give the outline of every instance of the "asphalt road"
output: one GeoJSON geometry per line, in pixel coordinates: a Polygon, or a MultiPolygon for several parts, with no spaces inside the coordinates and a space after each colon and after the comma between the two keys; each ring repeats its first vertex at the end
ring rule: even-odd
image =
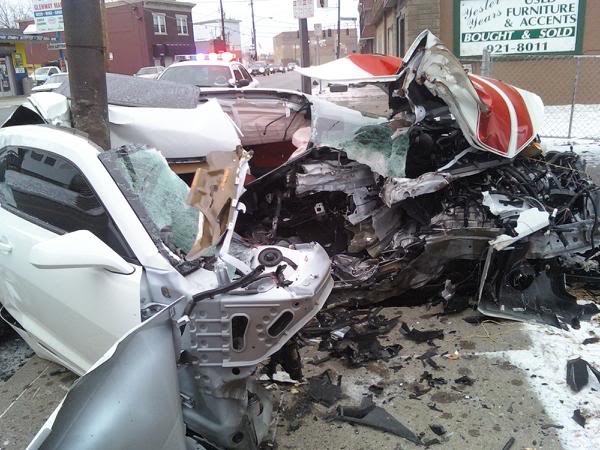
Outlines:
{"type": "Polygon", "coordinates": [[[291,90],[300,90],[301,86],[301,77],[299,73],[295,71],[291,71],[286,73],[277,73],[267,76],[260,76],[256,78],[260,83],[258,87],[261,88],[288,89],[291,90]]]}

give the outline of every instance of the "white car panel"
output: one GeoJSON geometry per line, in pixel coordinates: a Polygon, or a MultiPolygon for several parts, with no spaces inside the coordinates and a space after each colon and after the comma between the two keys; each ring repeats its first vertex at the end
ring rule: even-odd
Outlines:
{"type": "Polygon", "coordinates": [[[241,144],[236,127],[230,119],[228,115],[223,112],[217,101],[213,99],[200,105],[194,109],[190,109],[130,107],[109,105],[109,117],[111,136],[111,146],[117,147],[135,142],[139,142],[158,149],[168,159],[205,157],[208,151],[231,151],[241,144]]]}

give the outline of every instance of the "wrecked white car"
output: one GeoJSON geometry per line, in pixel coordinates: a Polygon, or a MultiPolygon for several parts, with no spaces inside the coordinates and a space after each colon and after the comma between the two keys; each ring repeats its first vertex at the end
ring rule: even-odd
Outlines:
{"type": "Polygon", "coordinates": [[[242,204],[238,201],[248,167],[249,154],[240,148],[207,155],[205,167],[191,190],[170,168],[157,150],[132,146],[104,152],[76,132],[43,125],[27,125],[0,129],[0,314],[40,356],[57,362],[81,376],[104,354],[105,361],[96,365],[96,372],[111,369],[119,381],[85,376],[54,417],[55,424],[41,433],[32,448],[185,448],[186,434],[195,442],[207,441],[225,448],[252,448],[264,438],[270,421],[271,404],[266,392],[251,378],[257,364],[277,352],[322,307],[332,287],[329,258],[319,244],[302,244],[294,247],[248,246],[233,235],[233,227],[242,204]],[[149,325],[159,335],[123,356],[119,346],[106,353],[129,329],[146,330],[142,323],[170,305],[158,330],[149,325]],[[119,421],[140,427],[126,434],[113,432],[119,421]],[[116,411],[129,415],[138,410],[134,420],[124,419],[116,411]],[[183,416],[185,429],[176,421],[183,416]],[[87,400],[72,402],[82,394],[87,400]]]}
{"type": "Polygon", "coordinates": [[[362,59],[360,68],[350,70],[348,61],[338,60],[323,67],[298,69],[304,74],[334,82],[386,82],[393,118],[374,124],[365,120],[362,127],[334,120],[314,131],[306,152],[249,185],[243,200],[249,210],[238,223],[238,232],[251,242],[287,244],[316,241],[322,244],[332,259],[336,287],[330,301],[366,304],[391,299],[416,297],[444,302],[450,311],[475,303],[484,314],[520,320],[534,320],[560,326],[572,324],[597,308],[579,306],[565,288],[564,272],[598,265],[592,258],[600,240],[598,229],[598,189],[585,173],[583,161],[574,152],[544,153],[536,133],[543,119],[543,104],[537,95],[495,80],[467,74],[452,53],[432,34],[424,31],[410,48],[396,73],[390,61],[368,64],[362,59]],[[373,77],[364,76],[367,67],[375,68],[373,77]]]}

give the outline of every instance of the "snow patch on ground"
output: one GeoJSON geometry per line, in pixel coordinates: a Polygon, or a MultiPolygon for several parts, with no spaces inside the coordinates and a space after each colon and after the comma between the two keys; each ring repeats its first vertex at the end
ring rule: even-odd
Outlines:
{"type": "Polygon", "coordinates": [[[486,356],[503,356],[512,364],[526,371],[529,375],[528,382],[544,406],[546,412],[555,425],[560,425],[565,428],[556,430],[564,450],[580,450],[584,449],[595,450],[600,448],[600,384],[590,372],[590,383],[578,393],[572,392],[566,382],[566,365],[568,360],[580,356],[600,370],[600,343],[582,345],[583,340],[595,335],[600,335],[600,326],[593,322],[582,322],[579,330],[564,331],[553,327],[527,324],[523,325],[523,330],[529,334],[532,344],[531,349],[491,353],[486,356]],[[572,418],[574,409],[580,409],[583,415],[587,417],[585,428],[580,427],[572,418]]]}
{"type": "Polygon", "coordinates": [[[356,404],[360,403],[364,396],[369,394],[369,386],[380,382],[383,380],[380,376],[369,373],[365,374],[367,375],[357,376],[344,374],[342,381],[342,391],[344,395],[355,401],[356,404]]]}

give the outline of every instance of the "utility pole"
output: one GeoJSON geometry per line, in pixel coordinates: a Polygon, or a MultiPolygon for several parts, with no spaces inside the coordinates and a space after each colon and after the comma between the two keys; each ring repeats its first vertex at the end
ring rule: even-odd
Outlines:
{"type": "Polygon", "coordinates": [[[341,0],[338,0],[337,22],[337,38],[336,55],[336,59],[340,59],[341,34],[340,36],[341,20],[341,0]]]}
{"type": "Polygon", "coordinates": [[[256,34],[255,20],[254,13],[253,0],[250,0],[251,9],[252,23],[252,39],[253,53],[253,57],[254,61],[257,61],[258,59],[257,49],[256,34]]]}
{"type": "MultiPolygon", "coordinates": [[[[301,67],[306,67],[310,66],[310,54],[308,30],[307,20],[307,18],[299,19],[299,30],[301,49],[301,67]]],[[[311,94],[312,90],[311,83],[311,78],[302,75],[302,92],[307,94],[311,94]]]]}
{"type": "Polygon", "coordinates": [[[221,24],[221,36],[222,40],[225,44],[226,41],[225,24],[225,17],[223,5],[223,0],[220,0],[220,4],[221,24]]]}
{"type": "Polygon", "coordinates": [[[71,99],[71,108],[74,127],[88,134],[89,139],[105,150],[110,149],[110,138],[108,120],[108,112],[106,78],[104,37],[102,23],[101,0],[89,0],[85,2],[78,0],[62,0],[65,39],[67,46],[67,55],[69,63],[69,79],[71,99]]]}

